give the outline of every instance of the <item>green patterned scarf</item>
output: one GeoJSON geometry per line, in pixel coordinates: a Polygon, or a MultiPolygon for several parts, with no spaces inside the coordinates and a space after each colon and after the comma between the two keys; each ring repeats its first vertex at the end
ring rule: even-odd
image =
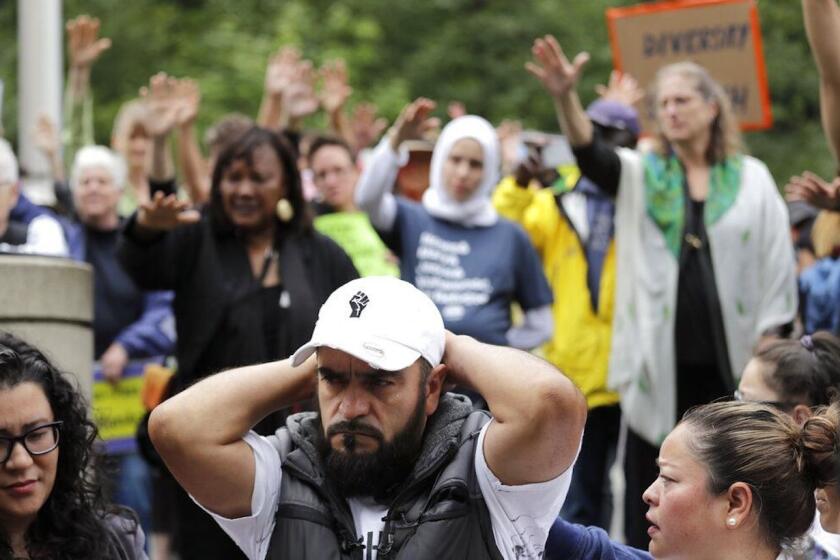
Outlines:
{"type": "MultiPolygon", "coordinates": [[[[660,229],[665,237],[668,248],[678,260],[685,221],[685,209],[684,190],[685,176],[682,166],[676,156],[672,154],[665,158],[654,153],[647,153],[644,158],[645,194],[647,213],[660,229]]],[[[704,208],[704,222],[707,228],[718,221],[735,202],[740,188],[743,157],[733,156],[711,168],[709,191],[704,208]]]]}

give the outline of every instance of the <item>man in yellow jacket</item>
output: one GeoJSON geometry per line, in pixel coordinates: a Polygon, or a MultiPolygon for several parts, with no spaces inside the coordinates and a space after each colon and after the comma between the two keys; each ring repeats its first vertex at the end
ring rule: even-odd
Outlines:
{"type": "MultiPolygon", "coordinates": [[[[504,178],[496,190],[492,201],[500,214],[521,224],[528,233],[542,260],[545,273],[554,294],[553,310],[555,330],[552,338],[543,348],[545,358],[564,372],[586,396],[589,411],[581,450],[574,473],[571,487],[561,515],[568,521],[608,529],[612,510],[608,473],[615,456],[620,422],[619,395],[607,389],[607,373],[610,348],[615,281],[614,204],[596,185],[581,175],[575,164],[557,167],[559,178],[547,185],[537,149],[515,169],[514,175],[504,178]]],[[[602,136],[616,145],[634,147],[639,133],[639,118],[634,108],[614,100],[599,99],[586,110],[602,136]]]]}

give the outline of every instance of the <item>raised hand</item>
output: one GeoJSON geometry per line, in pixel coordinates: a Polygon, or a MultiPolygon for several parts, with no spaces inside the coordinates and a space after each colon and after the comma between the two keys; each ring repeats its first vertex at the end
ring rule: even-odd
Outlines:
{"type": "Polygon", "coordinates": [[[451,101],[448,105],[447,110],[447,114],[450,119],[455,119],[466,115],[467,113],[465,105],[460,101],[451,101]]]}
{"type": "Polygon", "coordinates": [[[68,44],[68,52],[71,66],[78,67],[90,67],[104,51],[110,48],[111,40],[107,38],[98,38],[100,23],[99,19],[85,15],[81,15],[66,22],[66,29],[68,44]]]}
{"type": "Polygon", "coordinates": [[[356,150],[361,150],[373,144],[376,140],[387,127],[387,120],[382,117],[377,118],[377,106],[371,103],[360,103],[355,108],[351,117],[350,128],[354,141],[353,143],[356,150]]]}
{"type": "Polygon", "coordinates": [[[536,39],[531,50],[535,61],[526,63],[526,69],[540,81],[548,92],[555,98],[565,95],[575,87],[582,73],[582,69],[589,59],[588,53],[582,52],[576,55],[573,61],[568,60],[557,40],[551,35],[536,39]]]}
{"type": "Polygon", "coordinates": [[[430,112],[436,107],[436,103],[429,99],[420,97],[405,106],[389,132],[391,147],[396,151],[404,140],[424,139],[428,133],[439,127],[440,123],[439,119],[429,117],[430,112]]]}
{"type": "Polygon", "coordinates": [[[165,231],[172,230],[178,226],[198,222],[201,216],[198,211],[190,208],[190,202],[178,200],[175,194],[164,196],[162,192],[157,191],[150,201],[141,203],[138,209],[137,221],[138,225],[151,230],[165,231]]]}
{"type": "Polygon", "coordinates": [[[126,349],[119,342],[113,342],[101,356],[100,361],[102,372],[107,381],[113,384],[117,384],[122,377],[124,369],[128,363],[129,359],[126,349]]]}
{"type": "Polygon", "coordinates": [[[294,79],[297,68],[300,62],[300,52],[294,47],[288,46],[280,49],[271,56],[267,66],[264,86],[266,93],[272,96],[281,97],[294,79]]]}
{"type": "Polygon", "coordinates": [[[500,144],[503,171],[506,175],[512,171],[517,164],[520,156],[519,152],[520,138],[522,131],[522,125],[520,121],[512,120],[505,120],[497,127],[496,131],[500,144]]]}
{"type": "Polygon", "coordinates": [[[183,127],[194,123],[197,116],[200,105],[201,95],[198,83],[189,78],[184,78],[176,81],[173,94],[176,99],[176,105],[177,107],[175,117],[177,125],[183,127]]]}
{"type": "Polygon", "coordinates": [[[822,209],[840,211],[840,176],[829,183],[810,171],[806,171],[800,176],[794,176],[785,187],[786,198],[790,201],[803,201],[822,209]]]}
{"type": "Polygon", "coordinates": [[[152,137],[164,137],[170,132],[177,122],[178,115],[181,105],[177,90],[179,81],[163,72],[159,72],[150,79],[149,86],[140,89],[140,96],[145,102],[148,108],[145,126],[152,137]]]}
{"type": "Polygon", "coordinates": [[[33,131],[33,139],[36,147],[41,151],[49,158],[57,155],[59,147],[59,139],[57,130],[55,124],[49,116],[45,114],[40,114],[37,119],[35,127],[33,131]]]}
{"type": "Polygon", "coordinates": [[[352,88],[348,85],[347,71],[345,62],[341,59],[337,59],[326,63],[319,71],[323,81],[323,86],[320,97],[321,105],[328,114],[334,114],[341,111],[352,92],[352,88]]]}
{"type": "Polygon", "coordinates": [[[296,67],[292,76],[292,80],[284,92],[284,106],[291,119],[300,119],[316,112],[319,106],[319,101],[315,93],[314,83],[315,81],[315,74],[311,61],[302,61],[296,67]]]}
{"type": "Polygon", "coordinates": [[[600,84],[595,86],[596,91],[602,99],[614,101],[621,103],[628,106],[633,106],[645,97],[645,92],[639,85],[636,79],[629,74],[613,70],[606,86],[600,84]]]}

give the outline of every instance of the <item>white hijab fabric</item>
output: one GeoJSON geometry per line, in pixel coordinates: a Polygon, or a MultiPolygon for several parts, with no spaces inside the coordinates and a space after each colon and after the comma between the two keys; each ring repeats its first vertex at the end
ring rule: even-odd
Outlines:
{"type": "Polygon", "coordinates": [[[475,115],[467,115],[455,119],[444,127],[434,149],[431,162],[430,183],[422,198],[423,206],[432,216],[468,227],[486,227],[494,225],[498,221],[498,216],[491,202],[492,192],[499,180],[500,158],[500,148],[496,131],[488,121],[475,115]],[[463,202],[456,201],[448,194],[443,179],[443,167],[453,146],[464,138],[475,139],[480,145],[483,152],[483,174],[479,187],[470,199],[463,202]]]}

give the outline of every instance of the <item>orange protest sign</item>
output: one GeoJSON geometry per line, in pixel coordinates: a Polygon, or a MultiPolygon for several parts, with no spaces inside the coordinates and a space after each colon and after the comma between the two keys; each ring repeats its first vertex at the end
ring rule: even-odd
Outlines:
{"type": "Polygon", "coordinates": [[[632,74],[644,88],[651,83],[657,70],[665,64],[686,60],[691,60],[705,67],[727,92],[732,102],[733,108],[743,130],[765,129],[772,126],[772,115],[757,7],[754,0],[675,0],[606,10],[606,15],[615,69],[632,74]]]}

